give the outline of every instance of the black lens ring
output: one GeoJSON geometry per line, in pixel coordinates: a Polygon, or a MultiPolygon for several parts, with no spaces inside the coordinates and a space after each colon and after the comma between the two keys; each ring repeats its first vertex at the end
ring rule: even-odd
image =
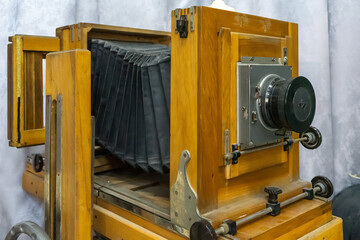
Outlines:
{"type": "Polygon", "coordinates": [[[300,77],[293,78],[288,85],[285,92],[284,113],[285,121],[288,128],[294,131],[299,133],[304,131],[309,128],[313,120],[315,113],[316,104],[315,93],[313,88],[309,80],[302,76],[298,76],[300,77]],[[308,104],[310,104],[310,107],[308,115],[305,120],[300,120],[295,114],[293,103],[294,98],[296,93],[300,88],[304,88],[308,93],[310,98],[308,104]]]}

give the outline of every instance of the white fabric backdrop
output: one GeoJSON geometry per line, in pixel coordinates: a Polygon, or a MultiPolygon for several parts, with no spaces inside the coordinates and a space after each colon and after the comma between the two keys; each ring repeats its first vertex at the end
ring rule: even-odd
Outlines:
{"type": "MultiPolygon", "coordinates": [[[[319,149],[311,151],[301,148],[301,177],[307,181],[316,175],[326,175],[332,180],[337,192],[356,181],[348,177],[348,173],[360,173],[360,150],[356,145],[356,138],[360,133],[360,105],[356,99],[359,83],[360,69],[357,65],[360,54],[359,38],[360,34],[360,2],[355,0],[240,0],[229,0],[225,2],[240,12],[299,23],[299,56],[300,74],[309,78],[315,88],[317,100],[317,111],[313,125],[319,128],[323,135],[323,144],[319,149]]],[[[170,31],[170,11],[176,8],[183,8],[195,5],[210,5],[212,1],[170,0],[132,0],[23,0],[11,1],[1,0],[0,19],[0,83],[0,240],[11,226],[20,221],[31,220],[43,224],[43,212],[42,203],[24,192],[21,187],[21,175],[25,167],[26,154],[35,151],[43,151],[42,147],[26,149],[16,149],[8,147],[6,132],[7,125],[6,118],[7,90],[6,71],[6,51],[7,37],[16,33],[54,36],[56,27],[79,22],[89,22],[158,30],[170,31]]]]}

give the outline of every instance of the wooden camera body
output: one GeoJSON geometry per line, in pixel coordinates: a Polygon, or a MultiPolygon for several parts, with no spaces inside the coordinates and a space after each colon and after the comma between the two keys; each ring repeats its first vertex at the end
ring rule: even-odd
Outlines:
{"type": "MultiPolygon", "coordinates": [[[[187,239],[192,234],[191,239],[211,239],[201,238],[193,223],[206,223],[210,230],[205,232],[219,239],[323,239],[327,238],[342,239],[342,220],[332,216],[330,200],[319,197],[304,199],[307,195],[282,208],[277,216],[265,214],[238,225],[233,233],[223,229],[237,221],[269,208],[269,193],[264,193],[264,187],[275,186],[282,190],[277,199],[280,204],[302,194],[307,189],[315,189],[317,185],[299,179],[299,142],[310,139],[290,130],[281,134],[266,127],[253,95],[260,91],[261,81],[254,80],[259,73],[276,74],[282,77],[296,78],[298,74],[298,24],[205,7],[192,7],[187,9],[177,9],[173,11],[171,33],[83,23],[57,28],[55,37],[48,37],[17,35],[11,37],[8,49],[8,138],[11,146],[22,147],[46,143],[44,170],[35,171],[29,162],[23,176],[23,189],[45,201],[45,229],[51,239],[90,239],[92,225],[96,232],[110,239],[187,239]],[[171,47],[170,156],[170,171],[164,174],[146,173],[138,169],[128,168],[113,156],[95,145],[94,127],[96,120],[91,118],[91,59],[90,46],[92,38],[110,41],[163,44],[171,47]],[[46,114],[44,127],[42,63],[46,55],[46,114]]],[[[308,107],[301,102],[303,108],[308,107]]]]}

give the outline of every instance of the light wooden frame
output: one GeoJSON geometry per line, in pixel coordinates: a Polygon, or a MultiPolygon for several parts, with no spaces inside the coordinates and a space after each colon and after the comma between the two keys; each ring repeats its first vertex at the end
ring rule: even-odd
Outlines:
{"type": "Polygon", "coordinates": [[[9,38],[10,44],[8,44],[8,135],[9,145],[15,147],[22,147],[36,145],[45,143],[45,131],[43,119],[43,70],[42,61],[45,57],[47,53],[60,50],[60,40],[54,37],[30,36],[26,35],[16,35],[9,38]]]}

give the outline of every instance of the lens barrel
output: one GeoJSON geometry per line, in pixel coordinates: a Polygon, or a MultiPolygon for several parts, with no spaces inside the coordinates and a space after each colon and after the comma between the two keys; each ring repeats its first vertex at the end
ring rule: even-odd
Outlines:
{"type": "Polygon", "coordinates": [[[262,118],[266,125],[271,128],[280,129],[284,128],[288,130],[294,131],[299,133],[305,131],[311,124],[315,115],[316,102],[314,90],[310,82],[307,78],[301,76],[288,80],[283,79],[276,75],[270,75],[265,77],[266,81],[261,88],[261,110],[262,118]]]}

